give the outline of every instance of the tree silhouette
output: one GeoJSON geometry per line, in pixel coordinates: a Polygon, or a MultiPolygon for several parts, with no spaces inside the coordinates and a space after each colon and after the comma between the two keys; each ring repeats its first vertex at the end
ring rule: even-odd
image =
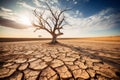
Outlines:
{"type": "Polygon", "coordinates": [[[36,29],[36,30],[34,31],[39,30],[41,29],[46,30],[50,35],[51,33],[52,39],[51,43],[54,44],[58,43],[57,38],[59,36],[64,34],[61,32],[61,29],[63,29],[63,27],[65,24],[65,19],[64,12],[69,10],[71,9],[67,9],[67,8],[62,10],[58,10],[52,9],[52,7],[47,3],[45,3],[46,8],[45,8],[41,11],[37,11],[37,9],[34,10],[34,14],[37,19],[38,19],[38,24],[34,22],[32,23],[34,27],[35,25],[36,29]],[[46,13],[48,13],[47,15],[46,17],[46,13]]]}

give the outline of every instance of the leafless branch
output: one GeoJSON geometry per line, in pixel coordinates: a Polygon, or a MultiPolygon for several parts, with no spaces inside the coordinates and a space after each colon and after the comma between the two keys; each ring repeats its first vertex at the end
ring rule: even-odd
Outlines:
{"type": "Polygon", "coordinates": [[[65,19],[64,12],[69,10],[71,9],[67,9],[67,8],[63,10],[53,10],[51,6],[47,3],[45,3],[47,7],[47,11],[45,10],[41,11],[37,11],[37,9],[34,10],[34,14],[35,16],[38,20],[38,23],[40,24],[35,24],[33,21],[33,26],[37,27],[36,28],[35,32],[36,31],[41,29],[45,30],[51,34],[53,38],[53,42],[55,40],[57,36],[63,35],[63,33],[59,30],[63,29],[63,27],[65,24],[65,19]],[[49,13],[48,14],[50,13],[51,14],[46,16],[46,14],[45,14],[48,10],[49,13]]]}

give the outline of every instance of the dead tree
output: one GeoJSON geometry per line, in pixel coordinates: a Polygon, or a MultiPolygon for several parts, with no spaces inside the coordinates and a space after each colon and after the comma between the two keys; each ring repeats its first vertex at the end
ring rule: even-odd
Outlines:
{"type": "Polygon", "coordinates": [[[61,32],[61,29],[63,29],[63,27],[65,24],[65,19],[64,12],[70,10],[68,9],[60,10],[56,10],[52,9],[52,7],[48,4],[46,2],[46,8],[45,9],[41,11],[37,11],[37,9],[34,10],[34,14],[35,16],[38,20],[38,24],[37,25],[34,21],[33,24],[33,26],[37,27],[36,28],[36,30],[34,31],[42,29],[45,30],[50,34],[51,34],[52,38],[51,44],[52,43],[53,44],[58,43],[57,38],[59,36],[64,34],[61,32]],[[45,13],[49,13],[46,17],[45,13]]]}

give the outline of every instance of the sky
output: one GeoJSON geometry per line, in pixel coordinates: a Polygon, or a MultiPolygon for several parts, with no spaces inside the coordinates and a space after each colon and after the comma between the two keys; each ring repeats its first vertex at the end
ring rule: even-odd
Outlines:
{"type": "MultiPolygon", "coordinates": [[[[69,38],[88,37],[92,37],[111,36],[120,36],[120,5],[119,7],[120,0],[0,0],[0,37],[20,38],[36,38],[40,37],[45,38],[50,38],[51,36],[50,34],[43,30],[39,30],[35,32],[34,33],[35,28],[31,23],[36,20],[35,15],[34,17],[33,12],[35,9],[39,9],[39,11],[42,11],[45,6],[45,2],[49,3],[51,6],[53,10],[61,10],[66,8],[70,8],[72,10],[64,12],[65,18],[65,20],[67,24],[64,26],[62,32],[65,34],[59,37],[62,38],[69,38]]],[[[46,12],[46,15],[49,15],[49,13],[47,14],[46,12]]]]}

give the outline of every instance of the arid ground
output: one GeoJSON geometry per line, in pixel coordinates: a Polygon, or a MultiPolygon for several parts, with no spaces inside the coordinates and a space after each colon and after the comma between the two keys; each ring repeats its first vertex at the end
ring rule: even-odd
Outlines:
{"type": "Polygon", "coordinates": [[[63,40],[59,40],[60,44],[54,45],[46,44],[50,41],[48,40],[29,41],[9,42],[0,42],[0,80],[87,80],[120,80],[120,42],[118,39],[117,41],[113,39],[109,40],[105,39],[99,39],[98,41],[97,37],[95,41],[95,39],[73,39],[63,40]]]}

